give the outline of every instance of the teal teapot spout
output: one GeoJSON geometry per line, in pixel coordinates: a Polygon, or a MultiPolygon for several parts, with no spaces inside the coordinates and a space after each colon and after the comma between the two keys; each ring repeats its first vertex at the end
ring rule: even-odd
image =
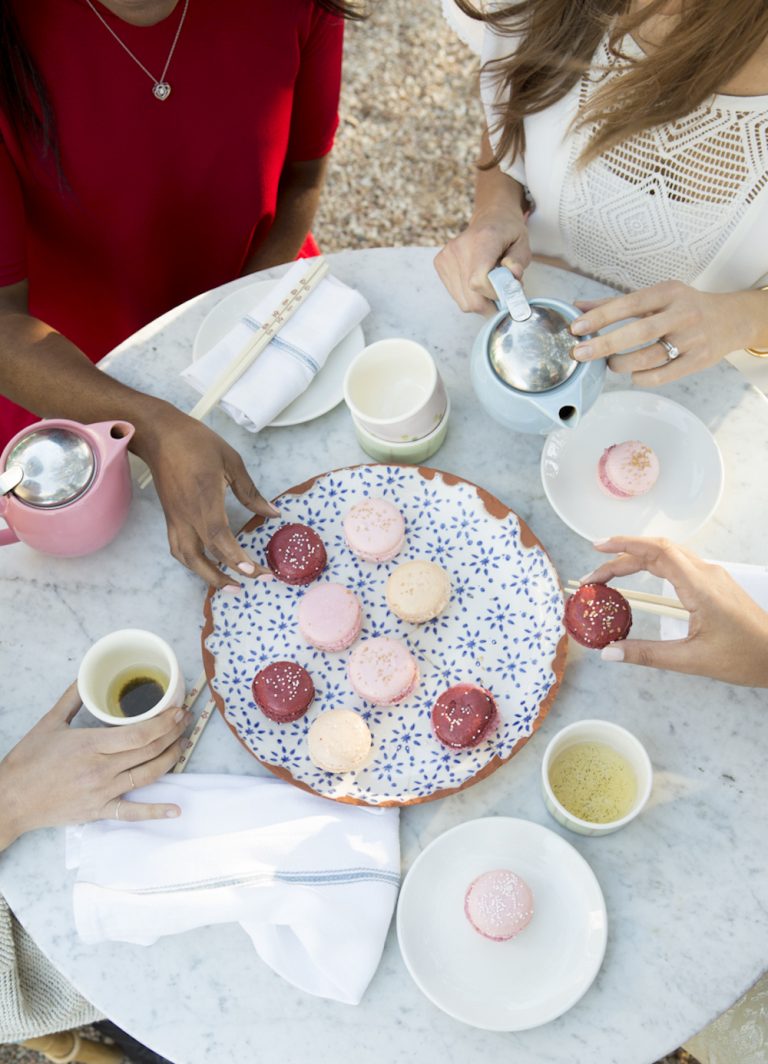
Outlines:
{"type": "Polygon", "coordinates": [[[487,322],[475,341],[471,357],[471,374],[473,386],[479,401],[493,418],[514,431],[545,434],[557,428],[574,428],[596,400],[603,387],[606,366],[604,360],[580,363],[571,358],[571,350],[577,341],[570,331],[570,323],[581,314],[575,307],[561,300],[546,298],[527,299],[520,283],[507,268],[498,267],[490,272],[489,279],[496,293],[499,312],[487,322]]]}

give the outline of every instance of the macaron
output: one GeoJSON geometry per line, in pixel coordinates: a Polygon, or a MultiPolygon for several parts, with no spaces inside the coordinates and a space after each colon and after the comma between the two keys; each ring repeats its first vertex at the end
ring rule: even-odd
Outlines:
{"type": "Polygon", "coordinates": [[[598,481],[601,488],[606,494],[614,498],[625,499],[645,494],[653,487],[659,476],[660,464],[657,456],[650,446],[636,440],[631,440],[610,446],[603,453],[598,464],[598,481]]]}
{"type": "Polygon", "coordinates": [[[283,526],[274,533],[267,544],[266,555],[268,566],[277,579],[292,585],[307,585],[319,576],[327,564],[327,554],[323,542],[317,533],[306,525],[293,523],[283,526]]]}
{"type": "Polygon", "coordinates": [[[439,696],[432,709],[432,726],[436,738],[446,746],[455,749],[473,748],[485,739],[498,721],[498,712],[496,703],[490,692],[476,684],[463,683],[448,688],[439,696]]]}
{"type": "Polygon", "coordinates": [[[465,897],[464,910],[469,921],[476,931],[484,937],[499,942],[507,941],[513,938],[528,926],[534,914],[533,896],[529,886],[519,875],[509,869],[497,869],[482,874],[471,883],[465,897]]]}
{"type": "Polygon", "coordinates": [[[314,698],[315,692],[313,681],[306,669],[293,661],[279,661],[270,664],[256,674],[252,684],[252,691],[255,702],[267,718],[278,723],[287,723],[300,719],[306,712],[314,698]]]}
{"type": "Polygon", "coordinates": [[[362,642],[353,650],[348,667],[348,675],[354,691],[363,699],[376,705],[394,705],[408,698],[418,684],[419,672],[417,661],[402,641],[388,637],[376,637],[362,642]]]}
{"type": "Polygon", "coordinates": [[[357,595],[341,585],[333,583],[319,583],[305,592],[298,606],[298,621],[300,634],[309,644],[322,651],[341,651],[349,647],[359,636],[362,624],[362,609],[357,595]]]}
{"type": "Polygon", "coordinates": [[[391,574],[386,584],[386,598],[390,609],[401,619],[407,622],[417,624],[426,622],[439,616],[447,606],[450,599],[451,587],[450,579],[446,571],[437,563],[425,560],[415,560],[399,564],[391,574]]]}
{"type": "Polygon", "coordinates": [[[349,548],[361,559],[368,562],[381,563],[390,561],[399,553],[405,542],[405,522],[401,512],[393,503],[381,498],[367,498],[355,504],[347,513],[343,523],[344,538],[349,548]]]}
{"type": "Polygon", "coordinates": [[[569,634],[579,643],[589,648],[600,649],[615,641],[624,639],[630,631],[632,620],[632,611],[628,601],[621,593],[608,585],[596,583],[583,584],[566,602],[564,623],[569,634]]]}
{"type": "Polygon", "coordinates": [[[351,710],[341,708],[326,711],[320,714],[310,727],[308,734],[308,750],[310,759],[319,768],[327,772],[338,773],[352,772],[359,768],[367,759],[372,743],[371,734],[367,724],[360,715],[351,710]]]}

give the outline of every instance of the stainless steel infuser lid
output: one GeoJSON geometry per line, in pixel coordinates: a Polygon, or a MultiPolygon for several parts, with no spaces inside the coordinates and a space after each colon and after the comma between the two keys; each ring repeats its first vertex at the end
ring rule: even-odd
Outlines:
{"type": "Polygon", "coordinates": [[[488,275],[499,298],[499,308],[508,310],[509,314],[496,325],[489,338],[488,352],[493,369],[503,381],[519,391],[538,393],[550,390],[568,379],[578,368],[579,363],[572,359],[570,353],[576,341],[569,329],[570,318],[552,305],[529,305],[520,284],[506,268],[497,268],[488,275]]]}
{"type": "Polygon", "coordinates": [[[12,491],[19,500],[36,507],[52,508],[72,502],[86,491],[93,479],[96,469],[96,461],[92,448],[84,437],[68,429],[57,427],[49,428],[41,427],[19,441],[8,456],[2,478],[4,491],[12,491]]]}

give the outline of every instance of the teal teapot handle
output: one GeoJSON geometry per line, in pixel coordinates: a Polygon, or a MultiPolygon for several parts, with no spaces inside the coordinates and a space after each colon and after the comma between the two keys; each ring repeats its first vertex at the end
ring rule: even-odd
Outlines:
{"type": "Polygon", "coordinates": [[[496,303],[500,311],[507,310],[514,321],[524,321],[531,317],[532,312],[521,284],[508,268],[499,266],[489,272],[488,279],[497,296],[496,303]]]}

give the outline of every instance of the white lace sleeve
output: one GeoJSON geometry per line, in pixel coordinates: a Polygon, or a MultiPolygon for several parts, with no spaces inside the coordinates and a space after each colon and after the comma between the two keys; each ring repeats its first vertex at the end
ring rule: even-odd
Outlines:
{"type": "Polygon", "coordinates": [[[476,55],[480,56],[482,50],[484,30],[484,24],[463,14],[452,0],[441,0],[443,13],[445,19],[456,34],[476,55]]]}

